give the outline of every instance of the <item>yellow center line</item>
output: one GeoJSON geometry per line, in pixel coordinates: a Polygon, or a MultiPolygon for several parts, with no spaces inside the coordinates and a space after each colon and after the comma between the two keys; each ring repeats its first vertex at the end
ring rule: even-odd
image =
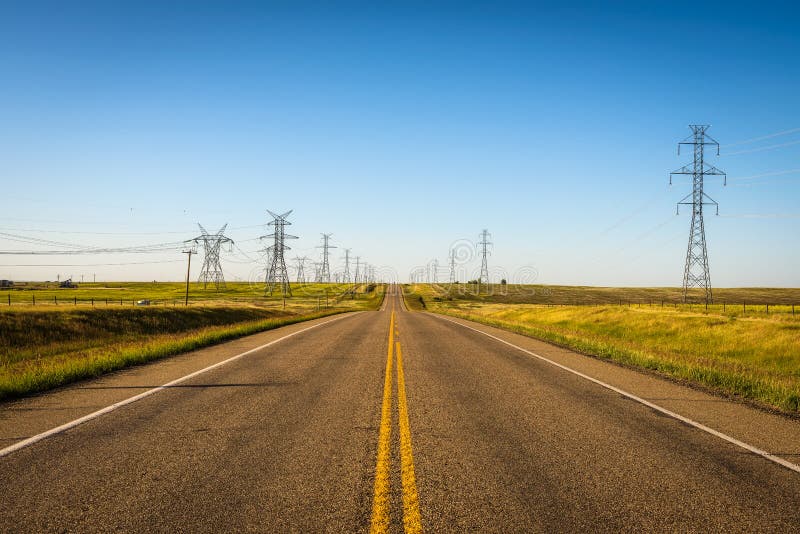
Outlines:
{"type": "Polygon", "coordinates": [[[390,468],[391,421],[392,389],[392,362],[394,342],[394,322],[395,314],[392,310],[390,323],[388,351],[385,375],[381,420],[379,434],[378,449],[375,476],[371,525],[370,532],[376,534],[388,532],[389,524],[390,468]]]}
{"type": "Polygon", "coordinates": [[[401,344],[396,342],[397,364],[398,396],[398,401],[400,436],[401,475],[403,494],[403,509],[404,529],[406,533],[419,533],[423,532],[419,507],[419,500],[416,485],[411,439],[411,433],[408,413],[402,357],[401,344]]]}

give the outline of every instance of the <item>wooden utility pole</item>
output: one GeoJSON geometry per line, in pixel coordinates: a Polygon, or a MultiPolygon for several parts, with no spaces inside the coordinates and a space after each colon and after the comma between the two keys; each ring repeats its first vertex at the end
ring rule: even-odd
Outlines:
{"type": "Polygon", "coordinates": [[[187,250],[184,250],[183,253],[187,254],[188,260],[186,280],[185,299],[185,306],[188,306],[189,290],[190,273],[191,261],[191,257],[195,252],[191,249],[187,250]]]}

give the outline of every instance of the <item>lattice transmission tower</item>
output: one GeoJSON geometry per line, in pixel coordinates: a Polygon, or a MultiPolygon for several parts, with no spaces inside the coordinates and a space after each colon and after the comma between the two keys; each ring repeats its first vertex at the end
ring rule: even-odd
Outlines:
{"type": "Polygon", "coordinates": [[[451,249],[449,255],[450,270],[449,277],[449,283],[452,284],[456,283],[455,257],[455,250],[451,249]]]}
{"type": "Polygon", "coordinates": [[[342,278],[343,283],[350,283],[350,253],[351,249],[344,249],[345,255],[345,264],[343,273],[342,278]]]}
{"type": "Polygon", "coordinates": [[[356,264],[353,283],[358,285],[359,281],[359,278],[360,274],[359,270],[360,266],[360,256],[356,256],[356,264]]]}
{"type": "Polygon", "coordinates": [[[489,247],[493,244],[488,240],[491,236],[487,229],[483,229],[480,235],[480,240],[478,243],[480,250],[482,259],[480,275],[478,280],[479,284],[489,284],[489,277],[487,256],[490,254],[489,247]]]}
{"type": "Polygon", "coordinates": [[[432,275],[432,283],[437,285],[438,281],[438,276],[439,263],[437,259],[433,259],[431,263],[432,275]]]}
{"type": "Polygon", "coordinates": [[[210,234],[202,225],[198,223],[201,235],[191,240],[195,245],[202,244],[204,251],[204,262],[197,282],[202,282],[205,290],[209,282],[214,284],[216,288],[225,287],[225,282],[220,259],[220,252],[223,245],[227,244],[230,250],[234,242],[223,234],[228,224],[227,223],[215,234],[210,234]]]}
{"type": "Polygon", "coordinates": [[[287,212],[282,214],[277,214],[267,210],[274,219],[267,224],[273,227],[273,233],[261,237],[261,239],[273,238],[273,244],[267,248],[270,260],[267,269],[265,281],[265,294],[272,294],[276,285],[279,285],[284,296],[292,296],[288,272],[285,261],[284,252],[291,249],[284,243],[288,239],[297,239],[297,236],[290,235],[285,233],[285,226],[292,225],[287,219],[293,210],[287,212]]]}
{"type": "Polygon", "coordinates": [[[331,279],[329,263],[329,249],[338,248],[329,244],[330,237],[334,234],[324,234],[323,232],[322,237],[323,245],[316,247],[323,249],[322,259],[319,276],[319,281],[323,283],[330,283],[331,279]]]}
{"type": "Polygon", "coordinates": [[[293,258],[297,263],[296,283],[304,284],[307,282],[305,274],[305,263],[309,258],[305,256],[300,257],[295,257],[293,258]]]}
{"type": "Polygon", "coordinates": [[[682,144],[693,146],[694,161],[669,174],[671,186],[673,175],[692,175],[693,191],[677,203],[676,212],[678,214],[680,205],[687,205],[692,206],[692,218],[683,279],[683,301],[687,300],[689,290],[695,287],[702,288],[705,293],[705,302],[713,302],[703,216],[703,205],[713,205],[719,215],[719,204],[704,192],[704,176],[721,175],[726,186],[727,178],[724,172],[709,164],[704,159],[704,147],[708,145],[715,146],[719,157],[719,144],[706,133],[710,125],[689,125],[693,133],[678,144],[678,155],[682,144]]]}

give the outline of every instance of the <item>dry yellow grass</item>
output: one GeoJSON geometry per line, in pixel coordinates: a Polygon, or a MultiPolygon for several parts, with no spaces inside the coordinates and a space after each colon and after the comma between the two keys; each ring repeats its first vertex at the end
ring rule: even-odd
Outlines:
{"type": "Polygon", "coordinates": [[[689,381],[728,394],[732,394],[792,413],[800,412],[800,318],[793,318],[788,305],[769,315],[762,312],[743,317],[737,307],[722,314],[721,306],[706,313],[704,306],[680,307],[609,305],[579,306],[551,306],[538,304],[492,303],[457,298],[434,300],[442,295],[429,286],[418,285],[411,288],[407,301],[417,307],[421,296],[428,310],[463,317],[512,330],[626,364],[650,369],[672,377],[689,381]]]}

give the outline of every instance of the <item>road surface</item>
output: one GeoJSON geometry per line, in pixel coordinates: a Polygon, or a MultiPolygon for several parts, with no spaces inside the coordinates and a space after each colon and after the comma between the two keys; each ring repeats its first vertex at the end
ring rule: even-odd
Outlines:
{"type": "Polygon", "coordinates": [[[110,531],[396,532],[657,531],[797,531],[800,527],[800,473],[744,447],[765,451],[794,466],[800,459],[800,428],[796,422],[512,334],[424,313],[406,311],[393,287],[382,310],[334,317],[241,340],[0,407],[0,488],[0,523],[3,531],[105,532],[110,531]],[[12,451],[14,444],[142,392],[146,396],[12,451]],[[722,433],[722,438],[602,385],[609,383],[722,433]],[[268,345],[163,389],[152,388],[262,345],[268,345]],[[552,361],[583,373],[575,375],[552,361]]]}

